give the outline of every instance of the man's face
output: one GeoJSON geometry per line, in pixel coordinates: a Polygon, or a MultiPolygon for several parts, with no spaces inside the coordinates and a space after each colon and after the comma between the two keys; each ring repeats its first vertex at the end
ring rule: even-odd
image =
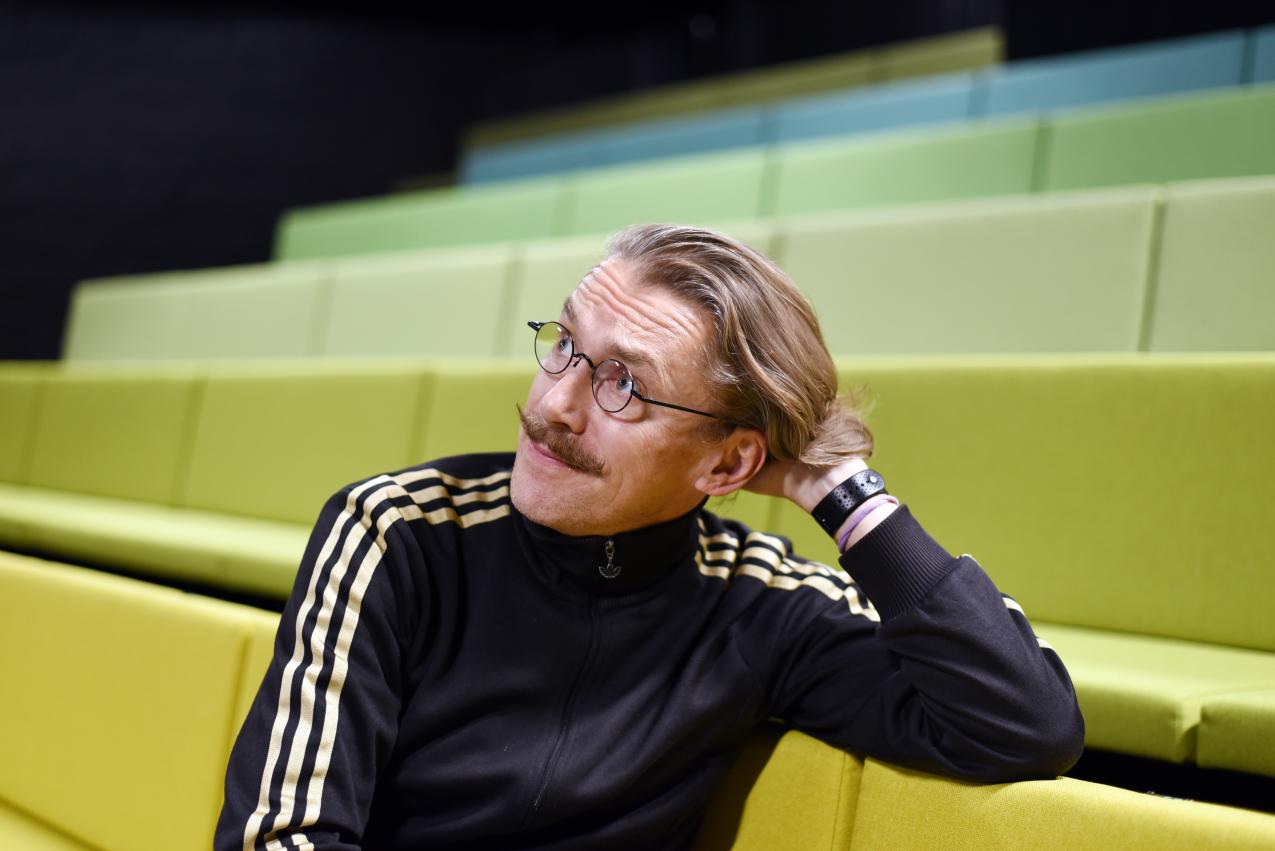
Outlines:
{"type": "MultiPolygon", "coordinates": [[[[702,438],[703,418],[632,399],[621,412],[607,413],[593,400],[590,364],[581,359],[557,375],[538,370],[527,399],[511,481],[511,498],[518,510],[532,520],[570,535],[613,534],[672,519],[692,509],[704,495],[694,486],[698,477],[713,465],[714,449],[702,438]]],[[[575,352],[583,352],[597,364],[610,357],[626,364],[639,392],[654,398],[704,410],[714,410],[704,376],[702,347],[712,329],[699,311],[669,293],[642,285],[635,279],[626,261],[613,258],[600,265],[573,291],[558,321],[573,335],[575,352]]]]}

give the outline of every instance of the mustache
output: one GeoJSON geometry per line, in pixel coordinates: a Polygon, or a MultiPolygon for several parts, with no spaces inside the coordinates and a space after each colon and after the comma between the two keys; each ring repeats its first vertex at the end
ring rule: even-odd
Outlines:
{"type": "Polygon", "coordinates": [[[531,439],[546,446],[551,452],[573,468],[592,475],[600,475],[603,469],[603,461],[582,449],[569,434],[561,429],[553,427],[540,415],[523,411],[520,405],[516,406],[523,428],[531,439]]]}

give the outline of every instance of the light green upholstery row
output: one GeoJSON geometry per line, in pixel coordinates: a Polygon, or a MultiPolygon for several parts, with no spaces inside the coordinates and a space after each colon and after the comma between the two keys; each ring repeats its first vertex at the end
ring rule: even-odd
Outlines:
{"type": "MultiPolygon", "coordinates": [[[[969,551],[1044,629],[1071,667],[1094,741],[1104,747],[1171,760],[1222,759],[1275,735],[1275,705],[1262,702],[1275,688],[1275,593],[1261,531],[1275,526],[1275,444],[1265,438],[1275,417],[1275,354],[1139,355],[1130,353],[1022,357],[875,358],[841,363],[843,388],[861,392],[879,446],[874,462],[936,537],[954,552],[969,551]],[[1257,695],[1238,708],[1220,704],[1209,717],[1209,700],[1240,693],[1257,695]]],[[[314,364],[274,365],[261,373],[209,366],[176,377],[161,370],[47,369],[25,422],[4,427],[28,438],[16,451],[24,469],[41,470],[71,453],[58,478],[0,483],[0,543],[280,598],[289,591],[311,521],[326,495],[348,481],[443,455],[514,448],[517,402],[524,398],[534,366],[521,358],[510,362],[314,364]],[[137,424],[136,409],[191,435],[176,462],[169,444],[137,424]],[[116,440],[109,456],[75,450],[69,437],[77,426],[87,447],[116,440]],[[145,489],[131,481],[134,469],[155,495],[153,502],[137,501],[145,489]]],[[[799,553],[832,562],[832,546],[810,518],[793,506],[742,493],[711,508],[791,538],[799,553]]],[[[12,384],[27,388],[33,370],[22,368],[12,384]]]]}
{"type": "Polygon", "coordinates": [[[489,121],[476,125],[466,134],[465,147],[475,147],[575,130],[622,124],[633,121],[686,114],[868,84],[874,82],[980,68],[1000,63],[1003,53],[1003,37],[995,28],[980,28],[766,68],[661,87],[657,89],[534,114],[489,121]]]}
{"type": "Polygon", "coordinates": [[[0,848],[19,849],[95,848],[110,851],[209,847],[219,805],[226,759],[247,705],[243,690],[249,683],[254,694],[268,658],[259,651],[263,633],[273,634],[278,617],[267,612],[92,571],[0,552],[0,678],[6,685],[0,708],[0,848]]]}
{"type": "Polygon", "coordinates": [[[0,481],[0,543],[171,578],[277,597],[287,595],[310,525],[326,497],[341,485],[379,470],[398,469],[429,457],[508,445],[518,426],[514,404],[524,399],[533,367],[464,362],[445,369],[419,362],[279,363],[172,369],[50,368],[39,370],[24,366],[0,370],[0,400],[22,397],[26,404],[0,407],[0,428],[23,438],[4,447],[14,474],[0,481]],[[471,424],[466,412],[499,399],[498,415],[471,424]]]}
{"type": "Polygon", "coordinates": [[[554,178],[502,182],[471,191],[451,189],[290,210],[278,227],[276,259],[292,260],[433,246],[460,241],[468,243],[598,233],[641,221],[717,221],[828,210],[1029,192],[1275,173],[1275,84],[1266,84],[1102,107],[1053,112],[1036,118],[969,122],[845,139],[763,146],[620,166],[592,168],[554,178]],[[539,207],[531,211],[526,199],[534,197],[539,207]]]}
{"type": "MultiPolygon", "coordinates": [[[[0,674],[8,687],[0,709],[0,847],[33,851],[133,851],[208,848],[219,809],[226,759],[272,654],[277,615],[64,565],[0,552],[0,638],[8,652],[0,655],[0,674]]],[[[1153,848],[1209,846],[1220,849],[1260,848],[1275,844],[1275,816],[1201,803],[1164,799],[1071,779],[979,786],[911,772],[841,752],[799,733],[767,728],[754,735],[713,797],[695,846],[698,851],[805,851],[812,849],[951,847],[966,848],[1153,848]]]]}
{"type": "MultiPolygon", "coordinates": [[[[1019,352],[1106,350],[1258,350],[1275,348],[1275,291],[1270,273],[1275,253],[1266,225],[1275,215],[1275,176],[1008,197],[727,223],[723,228],[773,257],[811,297],[834,353],[1019,352]]],[[[577,237],[475,248],[454,248],[335,260],[313,281],[314,301],[329,305],[319,322],[302,327],[314,315],[300,310],[285,321],[284,336],[321,341],[316,351],[297,349],[293,356],[504,356],[525,354],[525,320],[555,317],[566,294],[604,253],[603,238],[577,237]]],[[[212,313],[201,329],[187,329],[180,347],[146,310],[109,309],[117,284],[88,282],[77,290],[66,351],[69,360],[127,359],[133,356],[180,358],[221,345],[224,358],[250,354],[261,347],[237,348],[241,325],[212,313]]],[[[148,285],[158,302],[178,302],[186,289],[165,275],[148,285]]],[[[230,287],[220,316],[229,317],[241,291],[230,287]]],[[[128,285],[129,299],[139,300],[144,278],[128,285]]]]}

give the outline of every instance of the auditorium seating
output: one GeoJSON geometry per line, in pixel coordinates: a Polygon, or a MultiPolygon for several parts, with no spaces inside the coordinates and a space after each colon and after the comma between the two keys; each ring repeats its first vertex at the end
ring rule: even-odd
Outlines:
{"type": "MultiPolygon", "coordinates": [[[[1275,414],[1275,354],[1184,354],[1084,353],[1071,355],[860,358],[840,364],[845,389],[865,386],[880,468],[926,526],[950,549],[974,554],[1006,593],[1017,599],[1073,671],[1094,746],[1182,762],[1244,752],[1233,742],[1264,741],[1275,729],[1275,705],[1263,699],[1275,689],[1275,636],[1268,613],[1275,608],[1258,530],[1275,526],[1272,444],[1264,437],[1275,414]],[[1238,705],[1209,702],[1228,695],[1247,695],[1238,705]]],[[[381,361],[133,368],[23,367],[0,370],[0,429],[18,438],[0,457],[0,465],[19,474],[0,486],[0,543],[155,577],[281,599],[289,591],[309,526],[327,494],[349,481],[450,453],[512,449],[517,428],[515,404],[523,399],[534,368],[528,355],[509,361],[381,361]]],[[[831,562],[831,544],[799,509],[747,494],[712,508],[792,539],[798,552],[831,562]]]]}
{"type": "MultiPolygon", "coordinates": [[[[1024,195],[724,222],[721,227],[772,256],[812,298],[834,354],[1022,351],[1270,349],[1275,346],[1275,295],[1263,271],[1275,258],[1263,225],[1275,205],[1275,176],[1232,180],[1024,195]],[[833,317],[857,317],[865,311],[876,321],[866,324],[833,317]]],[[[602,256],[604,239],[584,237],[405,252],[298,264],[313,273],[305,290],[300,272],[234,270],[220,291],[210,270],[187,287],[164,275],[85,283],[74,296],[66,346],[67,360],[92,361],[204,357],[242,358],[271,349],[280,356],[503,356],[519,350],[524,320],[556,316],[565,295],[602,256]],[[180,305],[187,290],[205,318],[174,335],[155,317],[180,305]],[[266,318],[239,321],[265,299],[278,308],[266,318]],[[288,312],[277,281],[284,277],[295,310],[288,312]],[[203,310],[216,293],[218,310],[203,310]]],[[[605,206],[622,194],[615,183],[598,185],[592,208],[597,219],[622,220],[605,206]]],[[[1030,134],[1006,134],[1005,154],[1030,142],[1030,134]]],[[[1025,177],[1020,163],[1006,155],[999,163],[1025,177]]],[[[813,168],[802,179],[810,196],[817,193],[813,168]]],[[[684,211],[712,213],[717,200],[684,211]]]]}
{"type": "Polygon", "coordinates": [[[835,91],[790,97],[745,109],[713,109],[710,101],[701,102],[695,116],[647,121],[640,117],[600,130],[584,126],[565,132],[551,130],[526,138],[468,145],[461,171],[466,182],[481,182],[593,168],[655,157],[709,152],[748,145],[781,143],[830,135],[867,133],[916,125],[1038,113],[1082,106],[1244,86],[1265,79],[1266,30],[1236,30],[993,66],[951,66],[961,72],[918,80],[882,82],[865,86],[858,79],[835,91]]]}
{"type": "Polygon", "coordinates": [[[488,121],[472,128],[465,139],[462,172],[466,181],[493,181],[534,174],[557,172],[660,155],[678,155],[769,141],[769,118],[762,105],[821,91],[860,87],[876,82],[979,68],[1000,61],[1002,50],[1000,33],[985,28],[678,84],[542,113],[488,121]]]}
{"type": "Polygon", "coordinates": [[[580,170],[571,175],[508,182],[472,189],[447,189],[291,210],[280,222],[276,258],[287,261],[441,245],[603,232],[643,220],[726,221],[845,208],[1216,177],[1275,174],[1275,147],[1266,144],[1275,127],[1275,86],[1264,84],[986,121],[951,123],[872,134],[818,139],[580,170]],[[525,212],[529,197],[537,198],[538,212],[525,212]],[[439,218],[455,219],[459,224],[438,226],[439,218]],[[512,212],[497,212],[507,199],[512,212]]]}
{"type": "MultiPolygon", "coordinates": [[[[9,652],[0,655],[6,698],[0,705],[0,847],[20,849],[134,851],[208,848],[220,808],[225,762],[273,651],[277,615],[89,570],[0,552],[0,639],[9,652]]],[[[1205,842],[1217,849],[1256,848],[1275,843],[1275,816],[1196,802],[1164,799],[1072,779],[979,786],[912,772],[843,753],[799,733],[766,728],[754,735],[712,801],[695,847],[700,851],[732,848],[803,851],[810,848],[1037,847],[1061,843],[1070,848],[1192,847],[1205,842]]]]}

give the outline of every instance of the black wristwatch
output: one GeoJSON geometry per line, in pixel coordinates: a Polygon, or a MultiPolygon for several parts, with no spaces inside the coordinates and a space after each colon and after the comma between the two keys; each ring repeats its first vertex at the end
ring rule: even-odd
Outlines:
{"type": "Polygon", "coordinates": [[[835,488],[812,510],[813,517],[830,536],[835,536],[838,529],[853,512],[868,499],[878,494],[887,493],[883,478],[876,470],[866,469],[853,475],[835,488]]]}

